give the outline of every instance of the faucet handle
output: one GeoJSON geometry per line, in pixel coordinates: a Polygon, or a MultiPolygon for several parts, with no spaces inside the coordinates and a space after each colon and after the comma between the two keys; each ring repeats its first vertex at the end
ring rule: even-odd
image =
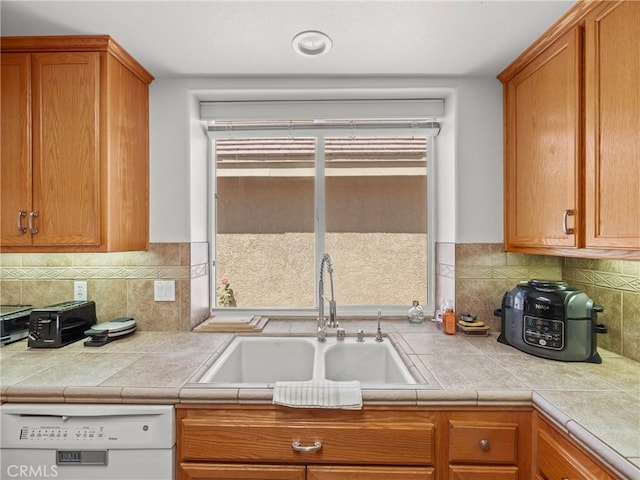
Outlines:
{"type": "Polygon", "coordinates": [[[338,328],[336,333],[337,335],[337,341],[344,341],[345,339],[345,329],[343,328],[338,328]]]}
{"type": "Polygon", "coordinates": [[[358,329],[357,334],[357,342],[364,342],[364,330],[362,329],[358,329]]]}

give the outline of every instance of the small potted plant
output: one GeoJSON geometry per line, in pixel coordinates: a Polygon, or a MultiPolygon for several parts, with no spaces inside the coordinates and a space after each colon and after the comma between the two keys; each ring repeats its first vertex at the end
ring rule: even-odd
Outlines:
{"type": "Polygon", "coordinates": [[[226,276],[222,276],[221,283],[217,290],[217,300],[218,306],[229,307],[236,307],[236,300],[234,296],[234,293],[230,286],[230,282],[226,276]]]}

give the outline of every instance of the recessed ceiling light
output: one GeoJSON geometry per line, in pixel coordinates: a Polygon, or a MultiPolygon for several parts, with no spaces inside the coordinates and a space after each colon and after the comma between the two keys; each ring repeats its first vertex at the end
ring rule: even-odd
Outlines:
{"type": "Polygon", "coordinates": [[[310,30],[301,32],[294,37],[292,41],[292,46],[297,53],[303,56],[317,56],[326,54],[331,50],[332,42],[328,36],[322,32],[310,30]]]}

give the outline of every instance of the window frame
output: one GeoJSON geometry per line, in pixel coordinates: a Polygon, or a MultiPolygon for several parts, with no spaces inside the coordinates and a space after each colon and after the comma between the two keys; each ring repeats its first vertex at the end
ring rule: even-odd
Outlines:
{"type": "MultiPolygon", "coordinates": [[[[253,314],[288,317],[317,317],[319,301],[317,288],[314,289],[315,306],[310,308],[222,307],[215,307],[216,291],[216,200],[217,171],[216,166],[216,140],[232,138],[289,137],[294,133],[290,130],[272,130],[212,131],[208,130],[209,147],[208,158],[209,210],[208,221],[210,282],[210,314],[240,315],[253,314]]],[[[435,138],[432,129],[413,127],[404,129],[388,128],[357,129],[354,133],[359,137],[370,136],[409,136],[426,137],[427,213],[427,282],[426,303],[422,307],[427,315],[432,315],[435,310],[435,290],[436,204],[436,191],[435,172],[437,164],[435,138]]],[[[342,128],[338,129],[327,128],[307,129],[298,133],[302,136],[316,138],[314,191],[315,211],[314,227],[315,249],[315,270],[314,277],[316,287],[320,276],[319,268],[325,245],[326,215],[322,200],[325,194],[324,183],[324,148],[318,149],[318,145],[324,146],[325,137],[345,136],[348,131],[342,128]]],[[[368,317],[375,316],[379,309],[384,316],[405,316],[410,305],[404,306],[375,305],[359,306],[341,306],[338,299],[337,312],[340,317],[368,317]]]]}

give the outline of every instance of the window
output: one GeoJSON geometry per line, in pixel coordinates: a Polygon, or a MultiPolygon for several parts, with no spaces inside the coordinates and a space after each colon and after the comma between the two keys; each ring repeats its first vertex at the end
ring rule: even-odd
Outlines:
{"type": "Polygon", "coordinates": [[[374,315],[379,308],[386,315],[404,315],[414,299],[427,306],[433,299],[433,232],[430,228],[433,192],[427,174],[433,163],[433,134],[438,125],[432,122],[402,119],[397,121],[354,121],[226,122],[218,120],[210,125],[212,173],[211,255],[213,288],[217,291],[225,278],[234,292],[232,302],[217,298],[212,310],[228,308],[298,314],[317,312],[318,298],[317,286],[319,259],[328,252],[333,260],[335,297],[339,315],[374,315]]]}

